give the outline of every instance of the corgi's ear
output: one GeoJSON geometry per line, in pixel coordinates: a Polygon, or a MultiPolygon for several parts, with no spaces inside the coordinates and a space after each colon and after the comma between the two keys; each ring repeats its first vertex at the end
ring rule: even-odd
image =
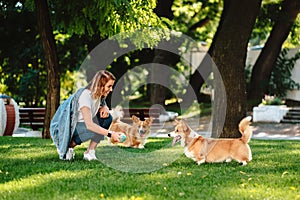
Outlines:
{"type": "Polygon", "coordinates": [[[133,114],[131,118],[134,123],[137,123],[141,120],[139,118],[134,115],[133,114]]]}
{"type": "Polygon", "coordinates": [[[177,125],[180,124],[180,123],[181,122],[176,119],[174,120],[177,125]]]}
{"type": "Polygon", "coordinates": [[[183,120],[181,122],[182,127],[185,132],[189,130],[190,129],[186,122],[183,120]]]}
{"type": "Polygon", "coordinates": [[[151,117],[147,119],[144,121],[148,124],[151,124],[153,120],[153,118],[151,117]]]}

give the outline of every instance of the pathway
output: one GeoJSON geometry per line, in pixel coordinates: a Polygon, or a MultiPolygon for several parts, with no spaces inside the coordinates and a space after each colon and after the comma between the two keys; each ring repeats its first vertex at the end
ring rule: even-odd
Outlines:
{"type": "MultiPolygon", "coordinates": [[[[295,140],[300,140],[300,124],[276,123],[252,123],[251,125],[253,129],[253,134],[252,138],[257,139],[277,139],[288,140],[286,139],[295,140]]],[[[195,118],[191,118],[185,119],[191,128],[200,134],[206,137],[210,137],[207,132],[211,129],[210,116],[204,116],[206,117],[195,118]]],[[[165,122],[162,126],[154,127],[152,129],[152,135],[159,137],[166,137],[167,133],[174,130],[174,122],[165,122]]]]}
{"type": "MultiPolygon", "coordinates": [[[[275,123],[252,123],[251,125],[253,128],[253,134],[252,138],[257,139],[271,139],[294,140],[300,140],[300,124],[275,123]]],[[[210,116],[206,116],[198,118],[191,118],[185,119],[191,128],[200,134],[206,137],[210,137],[209,130],[211,129],[210,116]]],[[[168,133],[174,130],[175,122],[173,121],[169,121],[158,125],[152,126],[151,131],[151,136],[156,137],[168,137],[168,133]]],[[[27,129],[19,128],[13,136],[16,137],[41,137],[41,132],[37,131],[30,131],[27,129]]]]}

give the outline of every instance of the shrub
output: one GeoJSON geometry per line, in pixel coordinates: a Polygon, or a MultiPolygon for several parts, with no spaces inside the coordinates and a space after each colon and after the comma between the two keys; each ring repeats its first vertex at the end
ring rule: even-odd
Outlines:
{"type": "Polygon", "coordinates": [[[283,49],[280,54],[278,58],[271,74],[268,90],[269,94],[276,95],[281,98],[285,97],[288,90],[297,89],[295,88],[300,89],[300,84],[291,79],[291,74],[297,60],[300,59],[300,52],[297,52],[293,57],[289,58],[287,57],[288,51],[288,49],[283,49]]]}
{"type": "Polygon", "coordinates": [[[283,105],[285,102],[280,98],[276,96],[265,95],[264,99],[262,99],[262,105],[283,105]]]}

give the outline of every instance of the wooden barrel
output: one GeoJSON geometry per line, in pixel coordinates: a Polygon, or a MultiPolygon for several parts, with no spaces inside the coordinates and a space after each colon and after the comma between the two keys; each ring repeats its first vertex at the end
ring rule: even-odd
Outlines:
{"type": "Polygon", "coordinates": [[[3,136],[12,136],[13,132],[14,132],[15,124],[16,120],[15,122],[16,117],[14,105],[12,104],[8,104],[6,105],[5,106],[7,119],[6,120],[6,126],[3,136]]]}
{"type": "Polygon", "coordinates": [[[0,100],[0,136],[3,136],[6,126],[6,111],[4,101],[1,97],[0,100]]]}
{"type": "Polygon", "coordinates": [[[6,95],[0,95],[1,102],[0,100],[1,105],[0,109],[1,113],[0,122],[0,136],[12,136],[15,130],[18,128],[19,124],[19,108],[17,104],[13,99],[6,95]]]}

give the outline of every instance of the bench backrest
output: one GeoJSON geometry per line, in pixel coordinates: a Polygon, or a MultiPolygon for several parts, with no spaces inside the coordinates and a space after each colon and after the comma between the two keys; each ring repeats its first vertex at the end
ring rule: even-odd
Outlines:
{"type": "MultiPolygon", "coordinates": [[[[43,128],[44,124],[45,116],[45,108],[19,108],[20,118],[20,125],[23,126],[28,126],[32,128],[34,130],[38,130],[38,128],[43,128]]],[[[159,117],[161,113],[161,109],[159,108],[123,108],[124,115],[124,119],[128,119],[133,115],[134,115],[138,117],[142,120],[146,120],[144,119],[147,118],[151,117],[155,120],[152,122],[159,122],[159,117]]]]}
{"type": "Polygon", "coordinates": [[[155,122],[157,122],[161,113],[161,109],[159,108],[123,108],[124,116],[124,118],[129,118],[133,115],[137,116],[138,117],[142,120],[146,120],[144,119],[146,118],[152,117],[153,118],[155,122]]]}
{"type": "Polygon", "coordinates": [[[39,128],[43,128],[45,117],[45,108],[19,108],[20,121],[20,125],[23,126],[30,126],[33,130],[37,130],[39,128]]]}

